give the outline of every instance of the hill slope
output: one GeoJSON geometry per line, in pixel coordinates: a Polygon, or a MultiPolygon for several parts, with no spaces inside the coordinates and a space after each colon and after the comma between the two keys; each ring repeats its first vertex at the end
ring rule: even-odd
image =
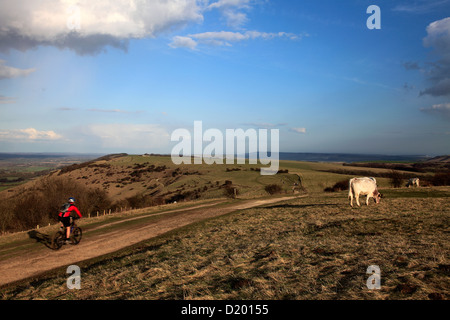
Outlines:
{"type": "Polygon", "coordinates": [[[450,155],[445,155],[441,156],[437,156],[427,160],[427,161],[424,162],[434,162],[449,163],[450,161],[450,155]]]}
{"type": "Polygon", "coordinates": [[[234,211],[277,202],[294,198],[292,197],[237,201],[230,203],[213,202],[179,209],[167,210],[160,212],[149,212],[142,214],[134,214],[128,218],[123,216],[118,220],[97,225],[90,221],[82,221],[78,224],[83,228],[83,238],[78,246],[69,246],[58,251],[47,250],[51,247],[51,239],[52,233],[56,232],[56,226],[28,232],[28,237],[22,237],[18,245],[7,241],[0,247],[0,267],[2,274],[0,281],[0,286],[34,276],[38,276],[47,271],[57,268],[77,263],[111,253],[192,223],[226,214],[234,211]]]}
{"type": "MultiPolygon", "coordinates": [[[[68,276],[64,267],[40,279],[34,279],[0,291],[3,299],[143,299],[153,300],[210,299],[229,300],[342,299],[449,299],[448,257],[449,243],[447,238],[450,188],[442,187],[434,190],[392,190],[380,205],[350,209],[344,192],[331,194],[325,198],[320,192],[304,197],[242,210],[187,226],[112,255],[80,263],[82,281],[81,290],[68,290],[65,284],[68,276]],[[381,268],[381,290],[370,290],[366,287],[367,267],[375,264],[381,268]],[[436,193],[436,197],[429,197],[431,191],[436,193]]],[[[93,237],[84,242],[95,242],[93,237]]],[[[67,253],[73,248],[63,248],[67,253]]]]}

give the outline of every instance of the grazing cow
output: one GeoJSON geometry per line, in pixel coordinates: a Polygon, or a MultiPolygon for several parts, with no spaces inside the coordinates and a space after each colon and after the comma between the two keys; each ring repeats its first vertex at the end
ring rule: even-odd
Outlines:
{"type": "Polygon", "coordinates": [[[419,187],[419,178],[410,178],[407,183],[406,185],[408,188],[412,185],[413,186],[419,187]]]}
{"type": "Polygon", "coordinates": [[[378,192],[377,187],[376,178],[371,178],[365,177],[363,178],[353,178],[349,180],[349,192],[348,196],[350,200],[350,204],[353,208],[353,198],[355,198],[358,206],[360,206],[359,199],[359,195],[367,195],[366,202],[368,206],[369,198],[373,197],[375,202],[375,203],[379,203],[382,196],[382,194],[378,192]]]}

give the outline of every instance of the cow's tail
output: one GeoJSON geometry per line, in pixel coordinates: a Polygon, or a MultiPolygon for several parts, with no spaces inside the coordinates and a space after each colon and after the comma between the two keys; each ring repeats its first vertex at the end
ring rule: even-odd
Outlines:
{"type": "Polygon", "coordinates": [[[354,178],[353,178],[349,180],[349,188],[348,199],[351,200],[353,196],[352,185],[352,181],[353,183],[354,178]]]}

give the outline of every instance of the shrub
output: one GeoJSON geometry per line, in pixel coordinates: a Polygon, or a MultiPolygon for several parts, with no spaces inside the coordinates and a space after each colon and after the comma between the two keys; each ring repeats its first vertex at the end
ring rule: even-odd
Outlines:
{"type": "Polygon", "coordinates": [[[402,174],[398,171],[395,170],[391,170],[389,174],[390,182],[390,183],[394,188],[398,188],[402,186],[404,178],[402,174]]]}
{"type": "Polygon", "coordinates": [[[276,184],[272,184],[265,186],[265,191],[272,195],[275,194],[281,193],[282,191],[282,187],[280,185],[276,184]]]}
{"type": "Polygon", "coordinates": [[[224,189],[224,195],[227,197],[235,199],[238,194],[239,194],[239,190],[237,188],[230,185],[227,185],[224,189]]]}
{"type": "Polygon", "coordinates": [[[347,180],[341,180],[334,184],[333,187],[328,187],[323,190],[326,192],[337,192],[341,191],[348,190],[349,186],[349,181],[347,180]]]}
{"type": "Polygon", "coordinates": [[[435,173],[431,180],[432,185],[437,186],[446,186],[450,185],[450,172],[443,172],[439,173],[435,173]]]}
{"type": "Polygon", "coordinates": [[[137,194],[133,196],[126,199],[128,204],[127,207],[137,208],[141,208],[153,206],[154,204],[153,198],[149,195],[139,194],[137,194]]]}
{"type": "Polygon", "coordinates": [[[76,201],[76,205],[84,216],[97,210],[103,210],[108,209],[110,205],[110,201],[105,191],[98,189],[90,189],[84,184],[65,177],[57,176],[51,176],[39,180],[39,184],[35,188],[25,189],[16,196],[3,201],[1,206],[0,225],[3,231],[17,231],[35,228],[38,224],[43,225],[57,221],[59,210],[62,204],[66,202],[69,197],[75,197],[76,201]]]}

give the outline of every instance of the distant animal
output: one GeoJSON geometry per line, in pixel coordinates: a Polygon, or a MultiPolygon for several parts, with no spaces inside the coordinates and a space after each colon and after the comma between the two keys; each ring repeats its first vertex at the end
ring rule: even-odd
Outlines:
{"type": "Polygon", "coordinates": [[[369,200],[372,196],[376,204],[380,203],[381,198],[382,194],[378,192],[376,179],[372,177],[359,177],[357,178],[353,178],[349,180],[349,190],[348,197],[350,201],[350,204],[353,208],[353,198],[355,198],[358,206],[360,206],[359,199],[359,195],[367,195],[366,201],[366,205],[368,205],[369,200]]]}
{"type": "Polygon", "coordinates": [[[418,187],[420,186],[419,183],[419,178],[410,178],[407,183],[406,185],[409,189],[410,186],[414,186],[418,187]]]}

